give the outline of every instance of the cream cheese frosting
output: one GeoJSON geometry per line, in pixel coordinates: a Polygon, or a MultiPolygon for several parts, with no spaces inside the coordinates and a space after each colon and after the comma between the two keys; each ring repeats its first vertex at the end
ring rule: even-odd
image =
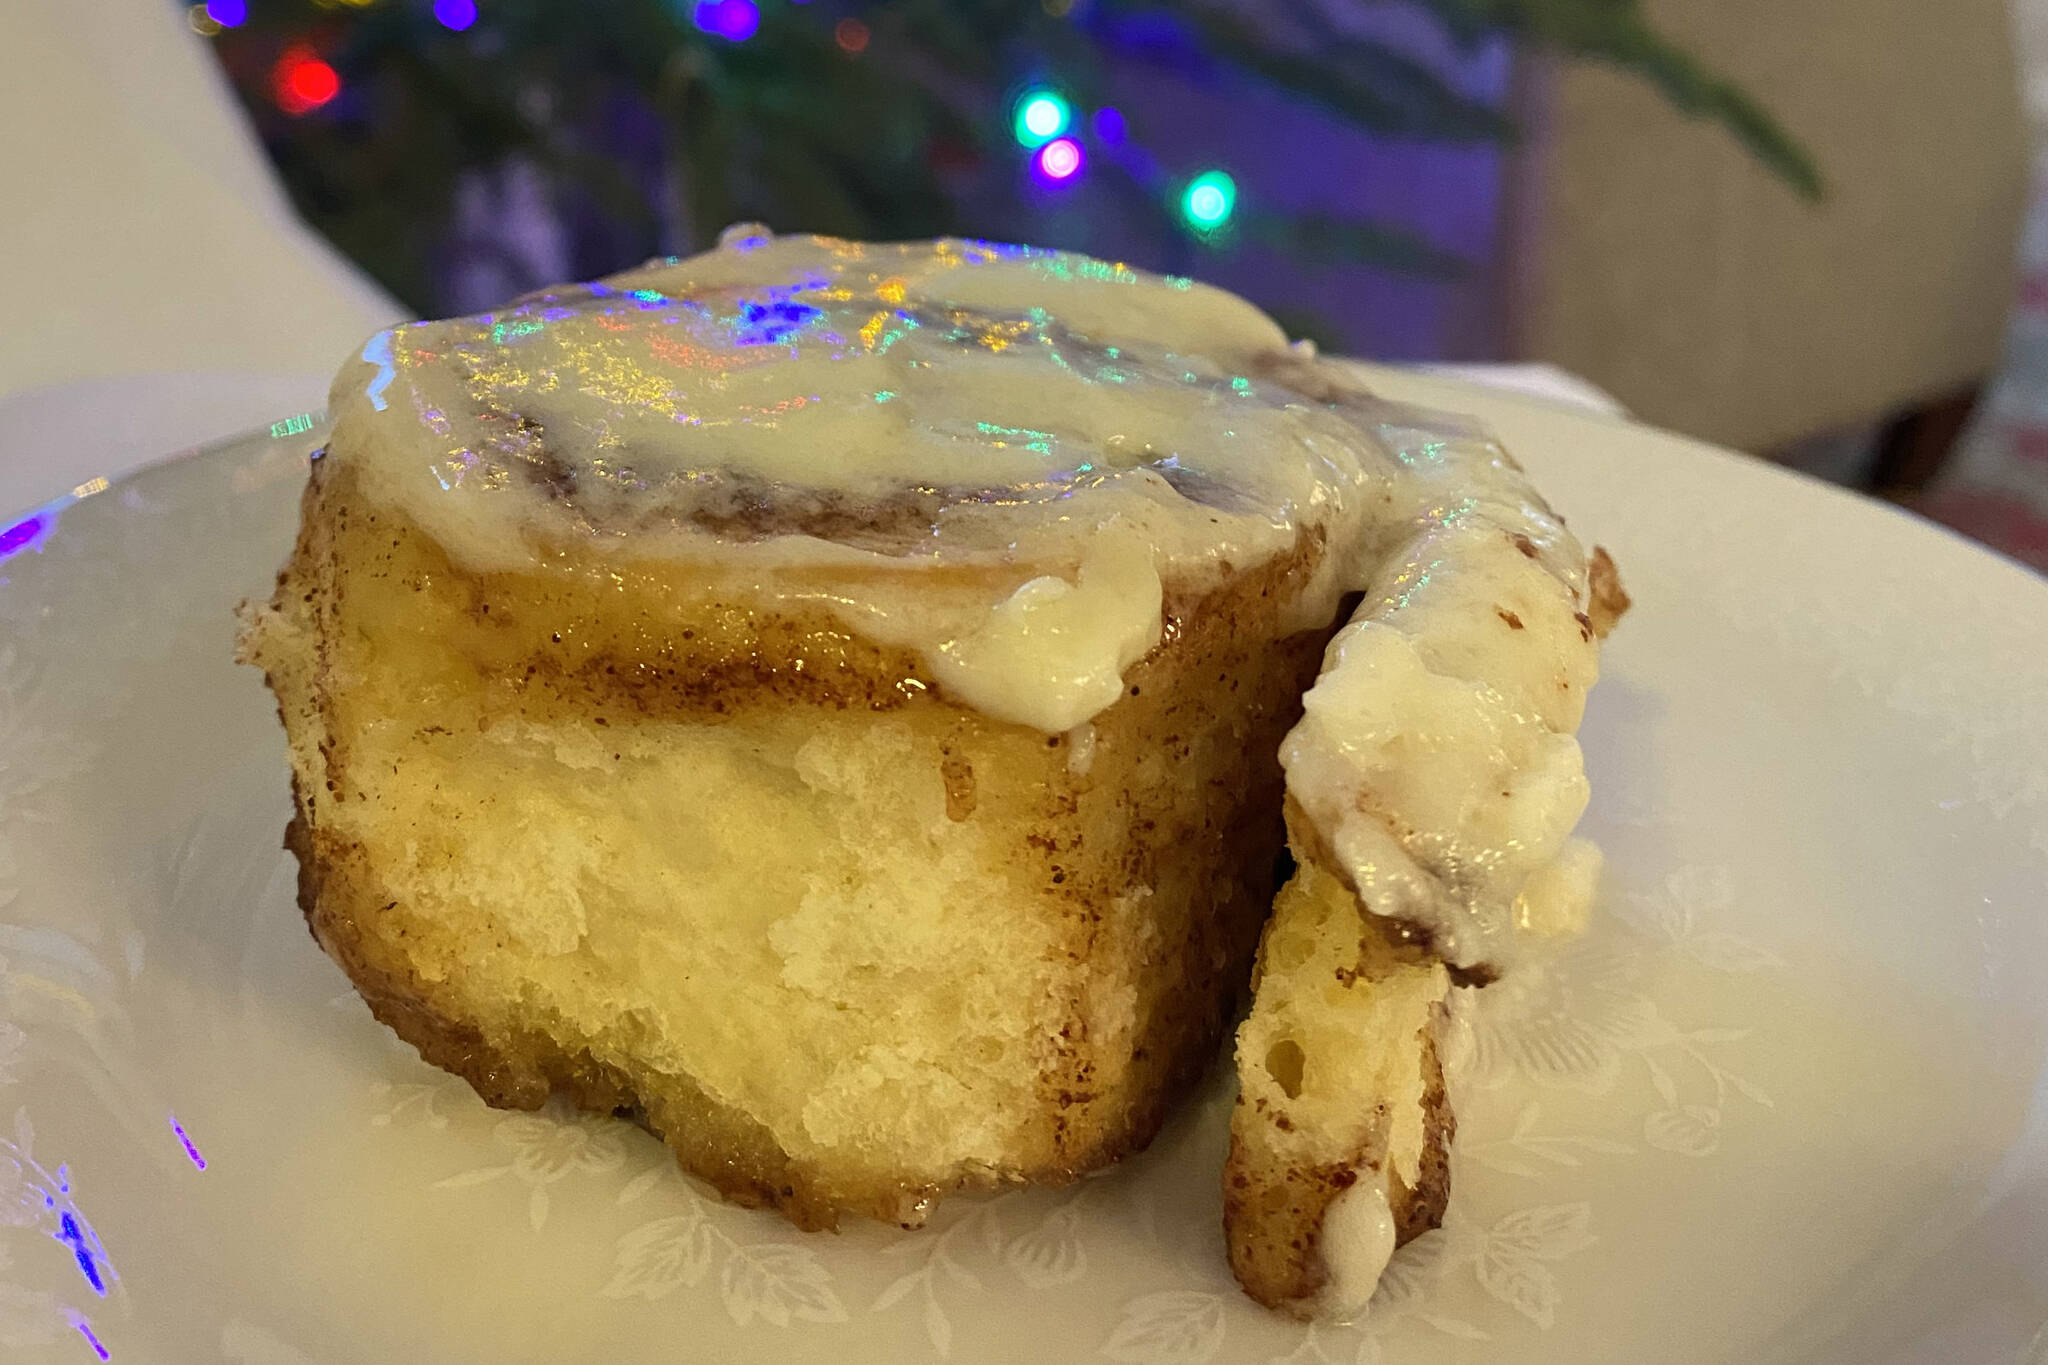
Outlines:
{"type": "Polygon", "coordinates": [[[873,245],[736,227],[705,255],[657,261],[601,282],[550,289],[488,315],[398,326],[376,335],[335,381],[330,457],[353,468],[367,497],[399,507],[466,569],[576,573],[673,564],[686,581],[770,605],[816,605],[862,637],[916,651],[943,695],[994,718],[1057,734],[1081,727],[1121,695],[1123,670],[1160,642],[1169,599],[1318,542],[1314,577],[1290,605],[1290,628],[1327,627],[1345,594],[1365,593],[1284,753],[1291,789],[1371,908],[1421,926],[1454,962],[1498,961],[1515,933],[1516,901],[1536,878],[1524,918],[1571,918],[1549,903],[1586,877],[1548,875],[1586,798],[1573,733],[1596,654],[1582,625],[1585,555],[1497,443],[1468,425],[1373,399],[1339,367],[1313,359],[1252,304],[1212,287],[1061,252],[957,240],[873,245]]]}
{"type": "Polygon", "coordinates": [[[1386,1189],[1370,1174],[1339,1194],[1326,1211],[1316,1246],[1328,1277],[1316,1303],[1317,1316],[1348,1322],[1365,1311],[1396,1249],[1397,1232],[1386,1189]]]}

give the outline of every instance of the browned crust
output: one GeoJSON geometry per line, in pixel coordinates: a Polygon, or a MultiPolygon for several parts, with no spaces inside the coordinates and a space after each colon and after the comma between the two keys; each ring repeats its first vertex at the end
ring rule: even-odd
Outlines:
{"type": "MultiPolygon", "coordinates": [[[[1116,705],[1095,720],[1098,756],[1107,748],[1162,754],[1177,766],[1188,764],[1200,737],[1208,671],[1239,696],[1237,713],[1225,728],[1250,759],[1237,773],[1218,779],[1199,823],[1160,828],[1147,814],[1145,792],[1120,792],[1134,832],[1111,879],[1094,883],[1084,878],[1063,886],[1076,924],[1074,998],[1052,1066],[1040,1082],[1041,1101],[1054,1116],[1060,1160],[1031,1179],[1066,1181],[1113,1163],[1149,1144],[1177,1102],[1205,1073],[1244,996],[1273,893],[1272,871],[1284,846],[1284,826],[1277,816],[1285,784],[1276,759],[1281,739],[1300,717],[1301,703],[1336,624],[1281,640],[1259,637],[1256,625],[1312,571],[1322,549],[1319,537],[1293,555],[1262,566],[1206,596],[1169,595],[1161,644],[1125,672],[1127,698],[1168,698],[1154,710],[1116,705]],[[1180,973],[1135,1043],[1125,1086],[1107,1090],[1097,1074],[1102,1061],[1086,1035],[1079,995],[1091,956],[1120,949],[1102,940],[1101,902],[1127,887],[1157,885],[1160,864],[1207,855],[1223,873],[1210,884],[1215,900],[1188,917],[1181,947],[1157,968],[1180,973]],[[1191,689],[1175,681],[1188,658],[1205,660],[1204,677],[1191,689]]],[[[1050,856],[1062,852],[1058,835],[1048,827],[1050,856]]]]}
{"type": "Polygon", "coordinates": [[[1441,1225],[1449,1195],[1449,1150],[1456,1129],[1440,1062],[1438,1036],[1445,1011],[1438,1005],[1430,1028],[1421,1035],[1425,1139],[1414,1186],[1382,1168],[1389,1116],[1383,1103],[1366,1143],[1343,1160],[1312,1166],[1277,1165],[1261,1159],[1236,1130],[1239,1122],[1285,1125],[1285,1118],[1262,1107],[1254,1117],[1240,1103],[1223,1177],[1225,1238],[1232,1271],[1248,1295],[1264,1306],[1306,1316],[1330,1277],[1320,1246],[1324,1219],[1337,1197],[1362,1179],[1386,1180],[1399,1245],[1441,1225]]]}
{"type": "Polygon", "coordinates": [[[1589,559],[1589,617],[1592,630],[1602,640],[1610,633],[1631,604],[1631,599],[1623,587],[1616,565],[1604,547],[1595,546],[1589,559]]]}
{"type": "Polygon", "coordinates": [[[1451,1107],[1442,1066],[1439,1042],[1447,1014],[1441,1003],[1437,1008],[1432,1034],[1425,1040],[1423,1057],[1425,1140],[1414,1188],[1401,1187],[1407,1198],[1396,1202],[1397,1246],[1441,1225],[1448,1205],[1450,1184],[1449,1155],[1456,1131],[1456,1117],[1451,1107]]]}

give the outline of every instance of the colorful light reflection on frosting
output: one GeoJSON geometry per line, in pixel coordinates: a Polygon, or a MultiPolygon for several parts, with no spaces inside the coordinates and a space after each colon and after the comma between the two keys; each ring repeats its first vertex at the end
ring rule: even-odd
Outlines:
{"type": "Polygon", "coordinates": [[[368,386],[365,395],[375,408],[380,411],[386,407],[384,394],[395,377],[395,368],[392,350],[392,333],[387,330],[376,334],[365,345],[361,354],[365,361],[377,367],[377,373],[368,386]]]}

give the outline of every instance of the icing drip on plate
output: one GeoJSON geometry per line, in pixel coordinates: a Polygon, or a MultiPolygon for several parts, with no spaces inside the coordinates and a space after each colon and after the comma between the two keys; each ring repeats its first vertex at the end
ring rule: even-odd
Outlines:
{"type": "Polygon", "coordinates": [[[1396,1249],[1396,1229],[1386,1190],[1369,1171],[1368,1176],[1339,1194],[1326,1211],[1317,1246],[1329,1277],[1316,1304],[1319,1315],[1346,1323],[1364,1312],[1396,1249]]]}

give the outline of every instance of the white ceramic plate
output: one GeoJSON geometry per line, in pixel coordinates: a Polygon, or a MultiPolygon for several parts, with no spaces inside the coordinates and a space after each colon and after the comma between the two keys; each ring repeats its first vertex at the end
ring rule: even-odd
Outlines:
{"type": "Polygon", "coordinates": [[[1361,1325],[1311,1330],[1260,1312],[1235,1290],[1222,1258],[1217,1180],[1229,1093],[1222,1077],[1143,1155],[1077,1188],[953,1202],[919,1235],[870,1226],[817,1236],[709,1200],[642,1134],[614,1121],[495,1113],[384,1034],[302,930],[279,837],[288,810],[282,737],[257,676],[230,663],[233,604],[263,590],[287,547],[312,430],[250,438],[148,471],[5,535],[0,571],[0,1360],[200,1363],[798,1360],[1222,1362],[1653,1361],[2038,1362],[2048,1351],[2048,585],[1917,521],[1702,446],[1527,401],[1390,376],[1389,389],[1486,414],[1580,528],[1613,549],[1638,604],[1615,639],[1584,730],[1595,794],[1587,826],[1611,855],[1597,930],[1556,964],[1484,991],[1457,1091],[1460,1125],[1450,1223],[1401,1255],[1361,1325]]]}

